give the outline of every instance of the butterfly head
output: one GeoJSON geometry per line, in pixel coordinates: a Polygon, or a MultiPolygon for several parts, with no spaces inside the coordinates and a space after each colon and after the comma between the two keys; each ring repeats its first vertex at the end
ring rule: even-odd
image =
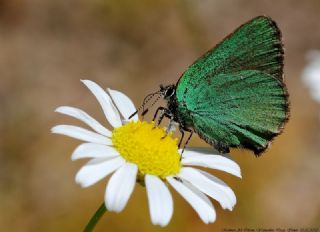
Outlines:
{"type": "Polygon", "coordinates": [[[176,87],[174,86],[176,85],[168,85],[166,86],[160,85],[160,94],[163,98],[167,100],[171,98],[173,95],[174,97],[176,87]]]}

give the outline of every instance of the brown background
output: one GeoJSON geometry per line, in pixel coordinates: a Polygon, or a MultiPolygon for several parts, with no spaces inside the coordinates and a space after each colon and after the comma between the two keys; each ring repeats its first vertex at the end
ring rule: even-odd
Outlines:
{"type": "MultiPolygon", "coordinates": [[[[57,106],[68,105],[80,107],[102,122],[106,122],[96,100],[81,83],[79,79],[91,79],[103,86],[120,90],[128,94],[138,106],[145,95],[156,90],[160,84],[175,83],[179,76],[194,60],[241,24],[258,15],[265,14],[276,20],[283,33],[286,52],[285,68],[286,80],[290,95],[291,107],[291,117],[283,134],[274,141],[272,148],[259,159],[246,151],[231,151],[232,155],[242,168],[243,180],[214,171],[233,188],[237,196],[238,202],[233,212],[223,211],[216,201],[217,221],[211,225],[204,225],[193,210],[181,197],[174,193],[175,210],[171,223],[164,229],[152,226],[150,222],[145,189],[138,185],[124,212],[119,214],[107,213],[97,227],[97,231],[218,231],[224,228],[320,227],[319,168],[320,164],[319,147],[319,104],[311,100],[307,89],[301,81],[301,73],[306,63],[305,54],[309,49],[320,48],[320,1],[252,1],[246,0],[204,1],[152,1],[146,0],[139,1],[74,0],[70,1],[60,0],[0,0],[0,194],[0,231],[80,231],[103,199],[105,180],[87,189],[81,189],[74,181],[74,175],[84,161],[70,162],[70,154],[79,142],[65,137],[50,134],[50,128],[56,124],[71,123],[80,124],[76,121],[52,112],[57,106]]],[[[207,146],[195,136],[190,144],[196,146],[207,146]]]]}

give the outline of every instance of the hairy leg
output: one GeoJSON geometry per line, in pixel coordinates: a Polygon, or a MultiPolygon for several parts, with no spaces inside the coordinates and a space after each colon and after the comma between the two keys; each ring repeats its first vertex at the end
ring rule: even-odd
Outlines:
{"type": "Polygon", "coordinates": [[[166,109],[165,107],[158,107],[156,111],[152,120],[152,121],[156,121],[154,120],[156,119],[159,112],[160,110],[161,112],[161,116],[166,109]]]}
{"type": "Polygon", "coordinates": [[[185,128],[180,126],[179,129],[179,130],[182,135],[182,136],[179,143],[179,147],[180,149],[181,145],[184,135],[185,131],[190,133],[183,147],[181,154],[182,155],[185,149],[185,148],[189,142],[193,134],[193,131],[191,129],[185,128]]]}

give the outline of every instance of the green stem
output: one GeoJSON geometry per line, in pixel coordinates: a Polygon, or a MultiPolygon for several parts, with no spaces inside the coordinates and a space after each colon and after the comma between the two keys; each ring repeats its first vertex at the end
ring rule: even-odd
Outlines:
{"type": "Polygon", "coordinates": [[[85,228],[83,232],[92,232],[94,228],[100,219],[107,210],[105,206],[105,205],[104,201],[92,217],[85,228]]]}

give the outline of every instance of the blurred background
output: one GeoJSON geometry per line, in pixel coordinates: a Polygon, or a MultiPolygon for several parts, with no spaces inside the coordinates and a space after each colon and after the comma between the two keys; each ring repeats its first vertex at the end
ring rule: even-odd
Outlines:
{"type": "MultiPolygon", "coordinates": [[[[320,179],[319,166],[320,130],[319,103],[312,99],[308,87],[304,85],[302,74],[308,62],[305,55],[311,50],[320,48],[320,0],[296,1],[211,0],[194,1],[171,0],[155,1],[143,0],[139,1],[93,0],[0,0],[0,231],[81,231],[103,199],[106,180],[86,189],[81,189],[74,181],[75,174],[85,161],[70,162],[70,156],[79,141],[50,133],[50,128],[55,125],[69,123],[80,125],[76,120],[54,113],[54,109],[62,104],[82,108],[103,123],[107,124],[99,105],[87,89],[80,83],[80,79],[91,79],[102,86],[124,91],[138,106],[145,95],[158,89],[159,84],[175,83],[181,74],[193,61],[243,23],[258,15],[269,15],[277,22],[282,31],[285,45],[285,76],[291,103],[291,117],[283,133],[273,143],[271,148],[261,158],[256,158],[248,151],[231,151],[232,156],[239,164],[242,170],[243,180],[220,172],[213,172],[231,186],[237,196],[237,205],[232,212],[222,210],[216,201],[217,221],[210,225],[203,224],[194,211],[181,197],[172,190],[175,210],[171,223],[165,228],[153,226],[150,221],[145,188],[138,186],[124,211],[120,214],[106,213],[95,231],[219,231],[230,228],[299,228],[320,226],[320,197],[319,193],[320,179]]],[[[208,146],[194,135],[191,146],[208,146]]]]}

